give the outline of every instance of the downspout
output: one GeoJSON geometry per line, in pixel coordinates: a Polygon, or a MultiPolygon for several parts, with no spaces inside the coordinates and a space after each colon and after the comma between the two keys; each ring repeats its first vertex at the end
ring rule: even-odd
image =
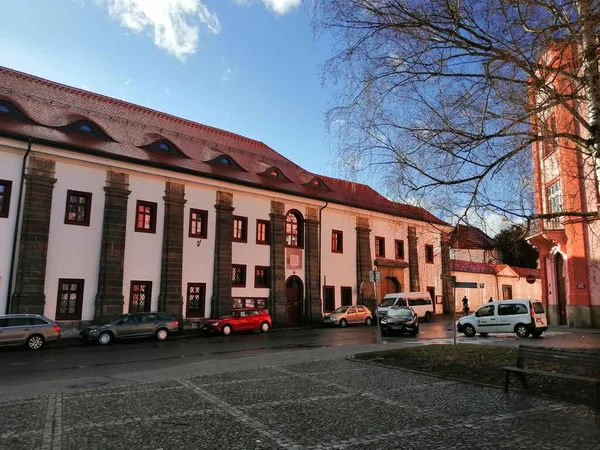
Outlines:
{"type": "Polygon", "coordinates": [[[11,303],[13,280],[15,265],[19,226],[22,204],[22,200],[24,188],[25,175],[27,159],[31,151],[32,140],[31,137],[28,141],[28,146],[23,158],[22,170],[21,175],[19,191],[19,195],[17,209],[13,239],[12,250],[8,283],[8,287],[6,309],[6,314],[11,314],[11,303]]]}
{"type": "MultiPolygon", "coordinates": [[[[321,264],[322,254],[321,250],[322,244],[322,212],[328,205],[328,201],[327,199],[325,205],[319,209],[319,221],[318,244],[318,270],[319,280],[318,284],[319,290],[319,299],[322,299],[322,292],[323,294],[322,285],[322,281],[321,264]]],[[[321,301],[321,306],[323,311],[323,305],[321,301]]],[[[311,315],[312,313],[312,307],[311,309],[311,315]]]]}

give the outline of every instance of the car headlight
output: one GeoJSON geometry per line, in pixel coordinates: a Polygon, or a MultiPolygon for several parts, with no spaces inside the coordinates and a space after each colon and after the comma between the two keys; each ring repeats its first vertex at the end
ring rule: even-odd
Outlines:
{"type": "Polygon", "coordinates": [[[337,316],[330,316],[331,321],[332,320],[336,320],[337,318],[337,316]]]}
{"type": "Polygon", "coordinates": [[[97,329],[89,329],[88,332],[88,334],[94,334],[98,333],[99,330],[97,329]]]}
{"type": "Polygon", "coordinates": [[[381,319],[380,323],[384,324],[387,323],[387,319],[383,318],[384,319],[381,319]]]}
{"type": "Polygon", "coordinates": [[[217,322],[212,323],[213,326],[218,326],[220,322],[217,321],[217,322]]]}

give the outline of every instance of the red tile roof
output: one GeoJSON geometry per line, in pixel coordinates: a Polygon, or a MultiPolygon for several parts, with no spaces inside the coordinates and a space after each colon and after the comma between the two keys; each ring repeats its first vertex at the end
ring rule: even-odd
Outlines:
{"type": "Polygon", "coordinates": [[[32,138],[34,141],[71,150],[228,181],[235,183],[307,197],[441,225],[447,224],[422,208],[390,201],[366,185],[313,174],[303,169],[262,142],[116,99],[67,86],[6,68],[0,67],[0,99],[12,103],[31,119],[30,123],[12,120],[0,120],[0,135],[19,138],[32,138]],[[111,139],[100,139],[59,129],[78,120],[92,121],[111,139]],[[171,141],[186,157],[140,148],[161,139],[171,141]],[[243,170],[208,163],[223,154],[230,156],[243,170]],[[270,179],[263,174],[273,167],[279,168],[284,177],[270,179]],[[321,188],[310,183],[316,176],[327,186],[321,188]]]}
{"type": "Polygon", "coordinates": [[[496,247],[496,242],[481,230],[472,226],[462,225],[458,224],[453,233],[454,240],[452,248],[459,249],[491,249],[496,247]]]}
{"type": "Polygon", "coordinates": [[[539,269],[535,269],[516,267],[503,264],[494,265],[485,263],[468,261],[456,260],[452,259],[451,262],[451,270],[459,272],[479,273],[490,274],[496,274],[505,268],[508,267],[514,271],[519,277],[524,278],[532,274],[537,279],[541,279],[541,272],[539,269]]]}

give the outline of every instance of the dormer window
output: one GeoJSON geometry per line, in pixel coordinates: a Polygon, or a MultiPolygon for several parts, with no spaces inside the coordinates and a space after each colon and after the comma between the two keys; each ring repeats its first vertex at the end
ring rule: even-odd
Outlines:
{"type": "Polygon", "coordinates": [[[160,139],[155,141],[150,144],[141,147],[144,149],[168,154],[183,157],[187,156],[182,152],[171,142],[165,139],[160,139]]]}
{"type": "Polygon", "coordinates": [[[31,120],[26,116],[14,105],[8,102],[4,101],[0,101],[0,118],[8,118],[25,122],[31,122],[31,120]]]}
{"type": "Polygon", "coordinates": [[[233,158],[225,154],[221,154],[221,155],[213,159],[205,162],[215,166],[223,166],[234,169],[240,170],[244,170],[233,158]]]}
{"type": "Polygon", "coordinates": [[[285,176],[281,170],[276,167],[270,167],[270,168],[263,172],[258,175],[260,175],[266,177],[275,178],[281,181],[285,181],[290,182],[290,180],[285,176]]]}
{"type": "Polygon", "coordinates": [[[60,128],[64,131],[84,134],[94,138],[106,140],[113,140],[103,132],[98,126],[91,122],[86,120],[80,120],[60,128]]]}
{"type": "Polygon", "coordinates": [[[330,190],[324,182],[320,179],[315,177],[307,183],[304,185],[309,186],[315,188],[325,189],[326,190],[330,190]]]}

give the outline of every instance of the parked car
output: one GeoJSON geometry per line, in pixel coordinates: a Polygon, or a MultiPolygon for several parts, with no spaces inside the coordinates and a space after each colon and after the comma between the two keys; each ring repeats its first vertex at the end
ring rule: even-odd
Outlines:
{"type": "Polygon", "coordinates": [[[516,333],[520,338],[525,338],[531,335],[538,337],[547,330],[547,320],[543,304],[539,302],[531,301],[527,299],[514,299],[489,302],[477,309],[474,313],[460,319],[457,325],[457,330],[464,333],[467,337],[471,337],[478,333],[483,336],[493,333],[516,333]]]}
{"type": "Polygon", "coordinates": [[[47,343],[60,340],[60,328],[57,323],[41,315],[29,314],[11,314],[13,315],[0,316],[0,346],[25,345],[32,350],[39,350],[47,343]]]}
{"type": "Polygon", "coordinates": [[[126,314],[114,321],[104,325],[88,327],[80,332],[80,338],[84,341],[106,345],[112,343],[116,340],[132,338],[153,337],[161,341],[166,340],[170,334],[178,331],[178,321],[170,315],[162,312],[141,312],[126,314]]]}
{"type": "Polygon", "coordinates": [[[384,317],[389,307],[393,306],[408,307],[412,308],[419,318],[423,318],[423,320],[427,322],[433,319],[434,313],[434,306],[429,293],[425,292],[407,292],[403,293],[394,293],[386,294],[377,309],[377,314],[380,319],[384,317]]]}
{"type": "Polygon", "coordinates": [[[382,335],[388,335],[394,333],[408,333],[415,337],[419,332],[419,328],[418,317],[416,313],[412,308],[408,307],[390,306],[386,314],[381,320],[380,324],[382,335]]]}
{"type": "Polygon", "coordinates": [[[343,306],[339,307],[329,314],[325,315],[324,320],[325,326],[339,326],[343,328],[350,324],[364,324],[368,326],[372,324],[372,314],[370,310],[364,306],[360,305],[355,305],[353,306],[343,306]]]}
{"type": "Polygon", "coordinates": [[[210,333],[219,333],[228,336],[233,332],[242,331],[254,331],[259,330],[264,333],[268,332],[272,325],[272,321],[271,317],[267,311],[263,309],[251,308],[234,309],[230,315],[225,315],[216,319],[207,320],[202,325],[201,330],[210,333]]]}

